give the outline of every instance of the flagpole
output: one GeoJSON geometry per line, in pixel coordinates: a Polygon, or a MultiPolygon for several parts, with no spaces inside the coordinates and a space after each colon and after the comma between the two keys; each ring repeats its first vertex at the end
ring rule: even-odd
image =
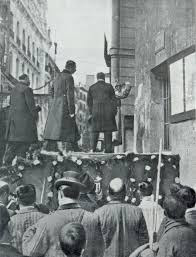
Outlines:
{"type": "Polygon", "coordinates": [[[159,198],[160,184],[160,179],[161,163],[162,147],[162,138],[160,138],[159,151],[158,163],[157,172],[157,179],[156,186],[155,203],[155,207],[153,204],[153,232],[152,239],[150,243],[150,248],[153,249],[153,244],[156,233],[157,227],[157,218],[158,202],[159,198]]]}

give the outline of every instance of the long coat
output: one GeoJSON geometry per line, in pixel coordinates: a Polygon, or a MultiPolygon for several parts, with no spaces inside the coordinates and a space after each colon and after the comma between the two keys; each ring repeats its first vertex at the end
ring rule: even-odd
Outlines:
{"type": "Polygon", "coordinates": [[[22,252],[22,239],[23,235],[28,228],[29,227],[36,223],[38,220],[45,216],[46,215],[38,211],[38,209],[33,207],[28,207],[26,208],[21,210],[17,212],[17,214],[11,217],[11,219],[8,225],[9,231],[12,237],[12,241],[11,242],[12,246],[16,248],[21,254],[22,252]]]}
{"type": "Polygon", "coordinates": [[[70,72],[66,70],[62,71],[57,77],[54,82],[53,88],[54,92],[54,98],[50,109],[45,128],[44,139],[49,140],[62,141],[69,142],[73,143],[79,140],[79,136],[78,131],[76,124],[75,119],[70,117],[71,114],[75,114],[75,110],[74,87],[74,81],[72,76],[70,72]]]}
{"type": "Polygon", "coordinates": [[[157,257],[191,257],[196,256],[196,231],[189,224],[184,221],[186,220],[178,220],[178,221],[167,219],[165,226],[164,232],[160,240],[159,241],[159,249],[157,255],[157,257]]]}
{"type": "Polygon", "coordinates": [[[142,211],[139,207],[133,206],[127,203],[123,203],[116,201],[114,201],[96,210],[95,213],[98,217],[104,241],[105,246],[104,257],[112,256],[113,257],[128,257],[135,249],[144,244],[148,242],[148,234],[146,224],[142,211]]]}
{"type": "Polygon", "coordinates": [[[32,89],[28,87],[28,86],[21,82],[16,85],[14,89],[12,89],[10,97],[10,107],[7,127],[6,134],[6,140],[11,142],[20,142],[33,143],[37,141],[38,140],[37,135],[37,128],[36,123],[38,116],[35,105],[33,93],[32,89]]]}
{"type": "Polygon", "coordinates": [[[98,81],[98,82],[94,84],[90,87],[88,92],[87,103],[89,108],[89,112],[92,116],[92,131],[97,132],[99,132],[116,131],[117,129],[115,118],[115,116],[117,112],[117,104],[114,90],[111,84],[109,84],[103,81],[98,81]]]}
{"type": "Polygon", "coordinates": [[[91,213],[84,210],[77,204],[67,204],[62,206],[56,211],[53,214],[49,215],[38,221],[38,223],[28,229],[25,233],[23,237],[23,254],[30,256],[37,256],[52,257],[56,256],[61,257],[65,257],[60,247],[58,234],[63,226],[71,222],[77,222],[81,223],[84,227],[86,232],[87,242],[85,251],[83,256],[88,257],[92,256],[95,257],[101,257],[103,252],[103,243],[102,239],[101,234],[98,229],[98,221],[95,216],[91,213]]]}

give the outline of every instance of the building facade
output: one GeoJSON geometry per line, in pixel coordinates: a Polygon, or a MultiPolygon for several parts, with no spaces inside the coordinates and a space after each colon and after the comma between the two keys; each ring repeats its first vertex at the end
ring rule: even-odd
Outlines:
{"type": "MultiPolygon", "coordinates": [[[[47,54],[51,46],[50,35],[49,31],[47,27],[46,17],[47,7],[47,0],[10,0],[10,10],[11,14],[10,21],[10,43],[9,51],[10,65],[9,69],[10,73],[13,77],[18,78],[23,72],[29,75],[31,82],[31,87],[34,89],[44,85],[45,81],[46,52],[47,54]]],[[[39,93],[44,93],[44,91],[39,91],[39,93]]]]}
{"type": "Polygon", "coordinates": [[[49,92],[52,81],[59,70],[55,62],[55,58],[52,58],[50,54],[53,49],[50,37],[50,31],[47,26],[46,13],[47,15],[47,0],[2,0],[0,7],[0,17],[1,30],[1,39],[0,46],[4,45],[4,56],[1,62],[1,71],[0,91],[1,95],[0,102],[0,108],[4,108],[9,105],[9,92],[12,86],[14,86],[14,79],[18,79],[20,75],[24,73],[30,76],[30,86],[33,90],[36,104],[41,106],[42,110],[39,114],[38,130],[39,138],[41,141],[48,113],[50,99],[49,92]]]}
{"type": "Polygon", "coordinates": [[[117,44],[111,49],[112,65],[112,79],[115,80],[115,75],[122,80],[125,74],[133,74],[133,84],[135,82],[135,101],[130,98],[126,99],[126,108],[122,106],[122,120],[124,115],[134,115],[134,145],[133,149],[138,152],[158,152],[161,137],[163,141],[163,150],[173,154],[179,154],[181,159],[180,164],[180,173],[182,182],[191,185],[196,184],[196,177],[194,173],[196,166],[196,156],[195,154],[196,144],[196,72],[195,68],[196,62],[195,46],[196,40],[196,11],[195,1],[191,0],[184,1],[178,0],[155,0],[151,1],[137,0],[113,0],[113,40],[117,44]],[[133,109],[127,107],[134,105],[133,109]]]}

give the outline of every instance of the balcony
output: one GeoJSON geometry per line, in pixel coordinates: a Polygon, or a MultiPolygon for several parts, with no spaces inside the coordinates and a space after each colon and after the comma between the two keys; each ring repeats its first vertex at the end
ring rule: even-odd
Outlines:
{"type": "Polygon", "coordinates": [[[40,64],[37,60],[37,66],[39,69],[40,65],[40,64]]]}
{"type": "Polygon", "coordinates": [[[16,42],[19,47],[21,46],[21,42],[18,36],[17,35],[16,42]]]}
{"type": "Polygon", "coordinates": [[[31,57],[31,51],[30,53],[29,49],[27,54],[30,59],[31,57]]]}
{"type": "Polygon", "coordinates": [[[32,57],[33,63],[35,63],[35,56],[32,57]]]}
{"type": "Polygon", "coordinates": [[[26,52],[26,47],[23,43],[22,45],[22,49],[25,54],[26,52]]]}

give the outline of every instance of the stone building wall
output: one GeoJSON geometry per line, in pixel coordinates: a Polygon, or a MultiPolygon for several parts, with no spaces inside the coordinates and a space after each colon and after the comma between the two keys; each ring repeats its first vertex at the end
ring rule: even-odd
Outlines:
{"type": "MultiPolygon", "coordinates": [[[[164,116],[163,93],[163,78],[168,68],[167,61],[186,50],[195,47],[196,37],[195,6],[195,1],[189,0],[184,1],[180,0],[137,0],[136,17],[136,38],[135,43],[136,69],[136,82],[135,119],[135,146],[138,152],[157,152],[159,148],[159,142],[160,138],[164,138],[164,116]]],[[[196,169],[196,157],[195,153],[196,145],[196,118],[189,119],[174,123],[170,122],[170,146],[169,150],[174,154],[180,154],[181,159],[180,166],[180,171],[182,182],[187,183],[192,185],[196,183],[196,175],[193,174],[196,169]]]]}
{"type": "MultiPolygon", "coordinates": [[[[135,22],[136,0],[112,0],[112,39],[110,52],[111,58],[111,81],[114,85],[116,80],[121,83],[129,81],[133,86],[135,83],[135,26],[135,22]]],[[[133,124],[129,124],[130,116],[134,116],[134,92],[132,92],[127,99],[121,100],[121,113],[119,113],[118,120],[121,119],[121,126],[120,131],[122,134],[122,144],[115,150],[120,151],[133,151],[133,124]]]]}

